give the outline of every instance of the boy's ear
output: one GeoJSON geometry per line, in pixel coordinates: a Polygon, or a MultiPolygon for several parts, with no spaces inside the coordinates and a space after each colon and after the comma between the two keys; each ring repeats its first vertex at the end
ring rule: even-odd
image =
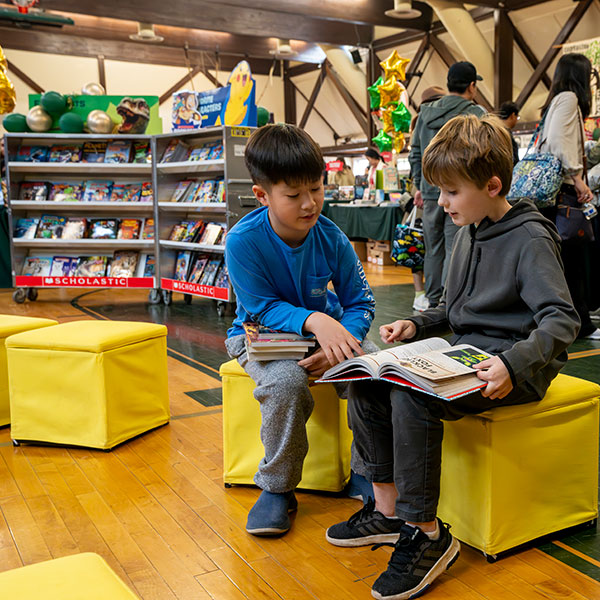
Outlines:
{"type": "Polygon", "coordinates": [[[490,179],[487,184],[487,191],[490,197],[497,197],[500,193],[502,189],[502,182],[498,176],[494,175],[490,179]]]}
{"type": "Polygon", "coordinates": [[[266,190],[260,185],[255,184],[252,188],[253,193],[259,202],[264,206],[268,206],[268,195],[266,190]]]}

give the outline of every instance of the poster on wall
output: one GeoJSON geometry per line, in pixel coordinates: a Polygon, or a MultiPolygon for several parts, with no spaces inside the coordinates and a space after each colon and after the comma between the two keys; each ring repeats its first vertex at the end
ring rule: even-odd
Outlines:
{"type": "MultiPolygon", "coordinates": [[[[159,115],[159,96],[85,95],[72,95],[73,107],[71,111],[80,115],[85,121],[89,113],[93,110],[101,110],[107,113],[115,124],[113,132],[125,134],[144,134],[153,135],[162,133],[162,120],[159,115]]],[[[29,109],[40,104],[41,94],[29,94],[29,109]]],[[[53,122],[50,132],[59,130],[57,125],[58,117],[53,122]]]]}
{"type": "Polygon", "coordinates": [[[241,61],[233,70],[230,75],[226,86],[201,92],[184,91],[173,94],[172,130],[186,130],[225,124],[226,125],[257,126],[257,110],[255,97],[256,85],[251,73],[250,66],[247,61],[241,61]]]}
{"type": "MultiPolygon", "coordinates": [[[[563,54],[572,53],[579,53],[584,55],[589,59],[592,64],[592,68],[596,70],[596,72],[600,72],[600,37],[571,43],[563,44],[562,48],[563,54]]],[[[592,98],[591,117],[586,119],[585,126],[586,132],[588,139],[592,139],[593,130],[598,127],[600,123],[600,89],[599,82],[597,77],[592,77],[592,98]]]]}

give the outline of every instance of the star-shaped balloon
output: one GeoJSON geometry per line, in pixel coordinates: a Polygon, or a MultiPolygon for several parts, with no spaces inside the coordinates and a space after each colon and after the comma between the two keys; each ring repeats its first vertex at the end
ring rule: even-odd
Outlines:
{"type": "Polygon", "coordinates": [[[392,77],[404,80],[406,76],[405,70],[407,65],[411,59],[401,58],[395,49],[384,61],[380,62],[380,66],[384,71],[386,80],[392,77]]]}
{"type": "Polygon", "coordinates": [[[14,87],[12,83],[8,78],[3,70],[0,70],[0,114],[10,113],[14,110],[16,103],[16,95],[14,87]]]}
{"type": "Polygon", "coordinates": [[[392,102],[397,102],[404,88],[395,78],[391,77],[378,87],[380,94],[381,106],[385,107],[392,102]]]}
{"type": "Polygon", "coordinates": [[[382,128],[376,136],[372,138],[373,143],[377,145],[381,153],[382,152],[392,150],[393,140],[382,128]]]}
{"type": "Polygon", "coordinates": [[[371,86],[367,87],[370,99],[370,106],[372,110],[377,110],[380,105],[380,93],[378,88],[383,82],[383,78],[380,76],[371,86]]]}
{"type": "Polygon", "coordinates": [[[398,106],[391,113],[391,117],[395,131],[406,133],[410,130],[410,125],[412,117],[409,111],[403,102],[399,102],[398,106]]]}
{"type": "Polygon", "coordinates": [[[396,132],[393,138],[393,149],[396,153],[400,153],[404,148],[406,144],[404,134],[401,132],[396,132]]]}
{"type": "Polygon", "coordinates": [[[392,102],[389,106],[382,110],[383,131],[392,136],[394,135],[395,129],[393,121],[393,113],[395,106],[392,102]]]}

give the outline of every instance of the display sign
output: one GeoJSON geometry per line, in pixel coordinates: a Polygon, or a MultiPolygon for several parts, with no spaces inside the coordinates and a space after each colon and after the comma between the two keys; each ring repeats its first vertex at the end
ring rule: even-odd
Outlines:
{"type": "Polygon", "coordinates": [[[74,287],[78,288],[82,287],[138,288],[154,288],[154,277],[88,277],[66,276],[15,276],[15,287],[74,287]]]}
{"type": "Polygon", "coordinates": [[[329,172],[340,172],[343,170],[344,166],[344,162],[335,160],[337,161],[330,161],[326,163],[326,170],[329,172]]]}
{"type": "Polygon", "coordinates": [[[219,287],[204,285],[171,279],[165,278],[161,278],[161,289],[170,290],[177,292],[195,295],[227,301],[229,298],[229,289],[219,287]]]}

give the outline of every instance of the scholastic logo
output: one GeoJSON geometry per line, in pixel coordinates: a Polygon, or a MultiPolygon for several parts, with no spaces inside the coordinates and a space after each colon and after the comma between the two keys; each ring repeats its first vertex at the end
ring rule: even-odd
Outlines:
{"type": "Polygon", "coordinates": [[[182,292],[188,292],[211,296],[214,297],[215,295],[215,288],[211,286],[206,286],[187,282],[175,281],[173,284],[173,289],[182,292]]]}

